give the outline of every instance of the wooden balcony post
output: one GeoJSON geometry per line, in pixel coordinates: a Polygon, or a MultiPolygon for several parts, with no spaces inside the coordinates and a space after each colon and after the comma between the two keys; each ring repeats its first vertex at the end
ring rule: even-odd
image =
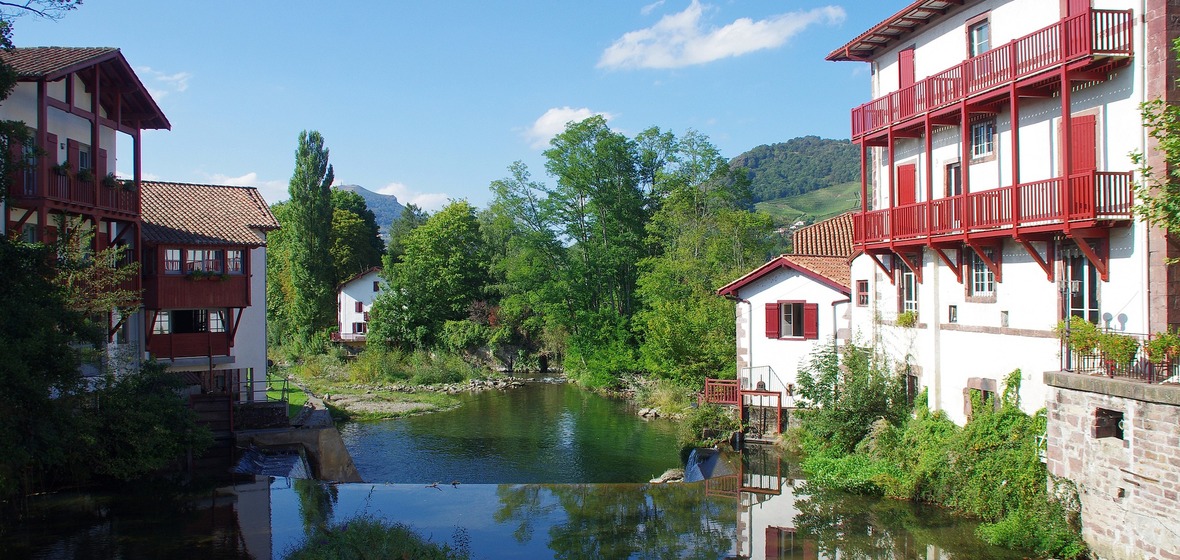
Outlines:
{"type": "Polygon", "coordinates": [[[895,197],[895,173],[894,150],[893,128],[891,125],[887,131],[887,145],[888,181],[887,179],[888,191],[887,229],[891,243],[894,239],[894,216],[896,200],[895,197]]]}
{"type": "Polygon", "coordinates": [[[1068,234],[1070,230],[1070,218],[1072,211],[1072,185],[1071,176],[1073,171],[1072,152],[1072,137],[1071,130],[1072,126],[1071,85],[1068,70],[1063,67],[1060,71],[1060,80],[1062,112],[1060,132],[1061,138],[1062,184],[1061,208],[1064,231],[1068,234]]]}
{"type": "Polygon", "coordinates": [[[925,211],[925,226],[921,233],[929,240],[933,226],[933,182],[932,139],[932,124],[928,112],[924,119],[924,148],[926,184],[925,211]]]}
{"type": "Polygon", "coordinates": [[[968,199],[970,180],[971,154],[971,134],[970,115],[965,97],[960,103],[961,160],[960,169],[961,180],[960,207],[961,211],[960,224],[964,238],[966,237],[970,222],[968,199]]]}
{"type": "MultiPolygon", "coordinates": [[[[1019,146],[1019,99],[1017,89],[1014,82],[1009,87],[1009,92],[1011,123],[1011,147],[1012,153],[1010,157],[1011,163],[1011,179],[1012,191],[1010,199],[1011,206],[1010,215],[1014,236],[1018,233],[1019,225],[1021,221],[1020,163],[1019,146]]],[[[1015,54],[1013,54],[1013,63],[1015,60],[1015,54]]]]}

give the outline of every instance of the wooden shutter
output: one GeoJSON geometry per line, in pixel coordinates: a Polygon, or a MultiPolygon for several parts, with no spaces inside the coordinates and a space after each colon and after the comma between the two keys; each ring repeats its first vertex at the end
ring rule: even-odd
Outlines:
{"type": "Polygon", "coordinates": [[[803,331],[804,339],[818,339],[818,304],[814,303],[805,303],[803,306],[803,331]]]}
{"type": "Polygon", "coordinates": [[[915,203],[917,183],[916,178],[916,164],[905,164],[897,167],[897,206],[902,206],[915,203]]]}
{"type": "Polygon", "coordinates": [[[46,152],[48,158],[49,165],[55,165],[59,163],[58,141],[56,135],[52,133],[46,133],[45,138],[46,136],[45,144],[43,148],[46,152]]]}
{"type": "Polygon", "coordinates": [[[908,48],[899,52],[899,69],[900,77],[899,81],[900,89],[903,89],[912,86],[915,82],[914,53],[914,48],[908,48]]]}
{"type": "Polygon", "coordinates": [[[70,165],[71,172],[76,173],[80,170],[79,163],[80,146],[78,142],[72,139],[67,139],[67,161],[70,165]]]}
{"type": "Polygon", "coordinates": [[[766,337],[775,339],[780,338],[780,309],[778,303],[767,303],[765,306],[765,315],[766,337]]]}
{"type": "Polygon", "coordinates": [[[1073,173],[1086,173],[1096,170],[1097,166],[1096,155],[1096,115],[1084,115],[1071,117],[1071,156],[1073,173]]]}

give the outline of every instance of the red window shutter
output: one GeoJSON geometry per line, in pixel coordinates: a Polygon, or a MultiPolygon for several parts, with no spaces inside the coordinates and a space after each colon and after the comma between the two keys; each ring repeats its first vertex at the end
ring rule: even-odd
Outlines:
{"type": "Polygon", "coordinates": [[[48,160],[50,165],[55,165],[59,163],[58,156],[59,158],[57,135],[52,133],[46,133],[46,139],[44,148],[47,154],[48,160]]]}
{"type": "Polygon", "coordinates": [[[363,303],[358,301],[356,302],[355,303],[355,312],[359,312],[357,313],[363,312],[363,303]]]}
{"type": "Polygon", "coordinates": [[[818,339],[818,304],[812,303],[805,303],[803,307],[803,329],[804,339],[818,339]]]}
{"type": "Polygon", "coordinates": [[[780,338],[780,309],[778,303],[767,303],[765,306],[765,318],[766,334],[767,338],[780,338]]]}
{"type": "Polygon", "coordinates": [[[76,141],[72,139],[67,139],[67,161],[70,165],[71,171],[75,173],[80,170],[79,163],[80,144],[76,141]]]}

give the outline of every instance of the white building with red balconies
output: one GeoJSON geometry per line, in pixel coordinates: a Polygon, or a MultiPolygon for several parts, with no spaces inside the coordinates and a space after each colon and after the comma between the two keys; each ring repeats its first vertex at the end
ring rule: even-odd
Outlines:
{"type": "Polygon", "coordinates": [[[929,390],[930,404],[960,424],[969,419],[971,389],[997,395],[1008,372],[1022,370],[1021,403],[1026,412],[1048,407],[1045,459],[1050,473],[1074,481],[1080,497],[1084,538],[1103,558],[1163,558],[1180,548],[1173,526],[1180,520],[1175,469],[1180,463],[1180,389],[1174,357],[1160,360],[1137,348],[1133,360],[1117,360],[1103,351],[1080,353],[1061,344],[1054,327],[1065,318],[1080,317],[1104,330],[1142,339],[1180,324],[1176,281],[1165,260],[1179,254],[1163,231],[1135,217],[1133,183],[1139,179],[1132,152],[1146,153],[1148,165],[1161,172],[1168,169],[1141,122],[1140,104],[1151,99],[1179,102],[1171,41],[1180,35],[1180,8],[1165,0],[916,0],[828,55],[828,60],[870,64],[872,100],[851,110],[852,141],[862,149],[862,206],[855,214],[852,327],[864,340],[875,342],[929,390]]]}

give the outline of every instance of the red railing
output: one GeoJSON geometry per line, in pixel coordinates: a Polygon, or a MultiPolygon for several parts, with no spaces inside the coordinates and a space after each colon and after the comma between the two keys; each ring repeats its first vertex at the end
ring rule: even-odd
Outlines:
{"type": "Polygon", "coordinates": [[[1132,10],[1088,10],[1084,13],[1069,18],[971,58],[954,67],[857,107],[851,111],[852,137],[856,138],[962,100],[968,97],[1041,72],[1064,63],[1096,55],[1132,55],[1132,10]]]}
{"type": "Polygon", "coordinates": [[[1145,334],[1116,332],[1118,334],[1134,338],[1138,343],[1133,356],[1128,361],[1120,362],[1111,358],[1097,348],[1087,353],[1082,353],[1070,347],[1067,336],[1063,337],[1059,354],[1061,371],[1069,371],[1077,373],[1104,375],[1108,377],[1135,380],[1153,384],[1180,381],[1180,363],[1175,356],[1152,357],[1147,354],[1146,344],[1153,337],[1145,334]]]}
{"type": "Polygon", "coordinates": [[[1061,177],[948,197],[886,209],[858,213],[854,217],[854,243],[861,244],[918,239],[934,236],[962,233],[964,229],[974,232],[1009,228],[1061,224],[1070,221],[1131,219],[1133,199],[1131,172],[1092,172],[1073,174],[1067,182],[1061,177]]]}
{"type": "Polygon", "coordinates": [[[702,403],[725,404],[738,404],[740,399],[739,394],[739,382],[736,380],[706,379],[705,387],[700,399],[702,403]]]}
{"type": "Polygon", "coordinates": [[[95,180],[83,181],[71,173],[62,174],[51,170],[47,175],[44,186],[38,184],[36,173],[19,173],[9,191],[13,199],[21,200],[40,199],[132,214],[140,214],[139,194],[137,190],[128,190],[121,186],[108,187],[95,180]]]}

